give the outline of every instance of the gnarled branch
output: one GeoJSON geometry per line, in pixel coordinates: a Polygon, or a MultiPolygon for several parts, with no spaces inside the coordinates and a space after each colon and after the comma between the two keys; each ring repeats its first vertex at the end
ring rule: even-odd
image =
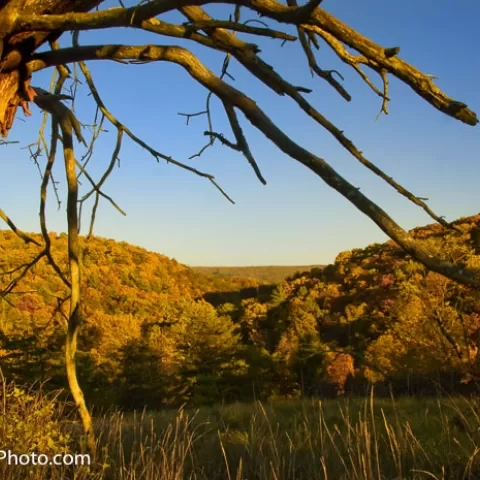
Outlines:
{"type": "Polygon", "coordinates": [[[89,60],[114,58],[124,60],[165,61],[181,65],[194,79],[216,95],[224,102],[238,108],[248,120],[281,150],[313,171],[330,186],[340,193],[371,219],[391,238],[407,252],[430,269],[461,283],[480,288],[480,272],[464,269],[434,257],[420,244],[388,216],[388,214],[341,176],[323,159],[313,154],[293,141],[279,128],[270,119],[256,104],[251,98],[226,83],[209,70],[187,49],[175,46],[156,46],[150,45],[141,47],[113,45],[109,46],[77,48],[73,53],[78,60],[89,60]]]}

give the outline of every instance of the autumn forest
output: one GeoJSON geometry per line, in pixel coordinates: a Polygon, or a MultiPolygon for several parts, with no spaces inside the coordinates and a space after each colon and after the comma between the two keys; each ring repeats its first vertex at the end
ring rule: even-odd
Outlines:
{"type": "MultiPolygon", "coordinates": [[[[471,392],[477,373],[480,314],[477,292],[426,270],[391,242],[340,253],[332,265],[296,273],[275,284],[252,278],[207,275],[168,258],[125,243],[93,237],[84,243],[84,327],[79,338],[79,376],[88,402],[99,408],[115,405],[124,409],[159,409],[167,406],[198,405],[272,398],[327,397],[365,393],[370,385],[377,385],[378,395],[392,390],[401,395],[432,395],[439,390],[471,392]]],[[[52,269],[41,261],[26,274],[20,287],[1,302],[0,359],[3,374],[18,383],[47,382],[48,388],[65,387],[63,355],[65,313],[62,301],[66,294],[65,287],[52,269]]],[[[474,267],[480,266],[478,239],[479,215],[454,221],[455,230],[447,231],[438,224],[416,229],[411,233],[444,259],[474,267]]],[[[29,263],[40,251],[33,243],[27,245],[11,231],[2,231],[0,245],[2,289],[7,289],[14,268],[29,263]]],[[[51,234],[52,253],[59,265],[65,264],[66,235],[51,234]]]]}

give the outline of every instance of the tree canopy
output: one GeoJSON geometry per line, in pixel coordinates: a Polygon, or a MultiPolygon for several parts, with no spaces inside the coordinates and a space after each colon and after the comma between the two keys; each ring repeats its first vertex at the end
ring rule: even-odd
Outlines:
{"type": "MultiPolygon", "coordinates": [[[[475,384],[461,385],[480,376],[480,316],[479,291],[455,283],[413,261],[392,241],[340,253],[332,265],[299,272],[270,285],[261,285],[255,280],[204,274],[168,258],[122,242],[95,237],[89,240],[80,239],[88,252],[84,255],[82,289],[84,323],[79,338],[79,375],[87,400],[96,407],[149,408],[187,404],[196,405],[269,398],[363,393],[369,384],[376,384],[377,395],[390,383],[397,394],[432,393],[439,386],[448,391],[474,391],[475,384]]],[[[0,308],[0,364],[4,375],[18,384],[49,380],[49,388],[65,386],[62,358],[64,314],[60,302],[69,292],[44,258],[25,276],[21,287],[0,308]]],[[[437,223],[408,232],[427,243],[433,251],[443,250],[451,261],[463,261],[472,268],[480,264],[479,248],[470,240],[471,232],[480,226],[480,215],[455,220],[455,230],[446,234],[437,223]]],[[[12,231],[0,231],[0,272],[10,271],[36,255],[41,247],[31,244],[27,247],[12,231]]],[[[51,234],[52,254],[62,268],[67,264],[67,236],[51,234]]],[[[8,286],[8,276],[0,276],[0,290],[8,286]]]]}

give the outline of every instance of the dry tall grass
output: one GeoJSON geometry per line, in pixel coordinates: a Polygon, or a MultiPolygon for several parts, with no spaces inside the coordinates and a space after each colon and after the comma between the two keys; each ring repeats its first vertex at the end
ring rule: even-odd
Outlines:
{"type": "MultiPolygon", "coordinates": [[[[110,413],[95,419],[98,438],[97,457],[90,467],[7,465],[5,460],[0,462],[0,478],[7,480],[43,479],[168,480],[194,479],[261,480],[297,480],[464,479],[480,479],[480,409],[477,399],[455,398],[385,400],[372,397],[366,399],[289,401],[270,403],[238,404],[201,409],[195,412],[184,410],[137,414],[110,413]]],[[[77,435],[66,415],[65,405],[61,405],[55,396],[46,396],[36,389],[27,393],[11,385],[3,384],[1,399],[0,450],[9,449],[19,454],[35,450],[39,453],[69,452],[78,453],[82,447],[74,440],[77,435]]]]}

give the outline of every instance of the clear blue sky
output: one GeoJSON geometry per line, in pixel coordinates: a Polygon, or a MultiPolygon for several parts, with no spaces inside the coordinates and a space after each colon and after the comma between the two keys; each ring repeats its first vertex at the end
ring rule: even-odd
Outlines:
{"type": "MultiPolygon", "coordinates": [[[[177,113],[203,110],[206,92],[194,83],[180,67],[163,63],[144,65],[90,62],[90,66],[101,95],[114,114],[159,151],[211,173],[237,203],[231,206],[206,180],[164,163],[159,163],[127,139],[120,154],[121,168],[115,170],[105,189],[128,213],[125,218],[103,201],[96,225],[95,234],[136,244],[191,265],[273,265],[330,263],[340,251],[386,240],[379,228],[306,168],[288,158],[244,121],[242,125],[268,185],[261,185],[243,156],[218,145],[206,151],[201,158],[187,159],[203,145],[206,118],[192,119],[189,127],[177,113]]],[[[354,100],[348,104],[320,79],[312,79],[298,44],[281,47],[279,41],[261,40],[262,56],[292,83],[315,89],[308,99],[328,117],[337,123],[369,158],[415,194],[428,198],[432,209],[449,220],[479,212],[480,146],[480,127],[469,127],[439,112],[394,78],[390,82],[390,115],[375,121],[381,101],[354,73],[336,59],[325,44],[317,56],[321,67],[339,69],[354,100]]],[[[480,113],[478,37],[473,36],[480,22],[479,0],[405,0],[401,2],[390,0],[324,0],[323,7],[384,46],[401,46],[401,56],[425,72],[438,76],[437,84],[451,96],[480,113]]],[[[234,63],[231,69],[235,86],[247,92],[291,137],[331,163],[342,174],[382,207],[406,229],[431,222],[428,216],[356,163],[329,135],[299,111],[290,100],[277,97],[234,63]]],[[[13,146],[1,147],[1,176],[0,205],[24,231],[38,231],[38,203],[39,175],[26,150],[13,146]]],[[[124,30],[81,34],[81,43],[175,44],[175,40],[124,30]]],[[[42,113],[33,105],[33,116],[26,120],[20,112],[8,140],[19,140],[22,146],[34,141],[42,113]]],[[[110,158],[115,139],[111,133],[100,142],[90,165],[90,173],[98,179],[110,158]]],[[[65,230],[65,202],[58,212],[53,195],[50,191],[49,229],[58,232],[65,230]]],[[[220,70],[223,57],[195,46],[194,51],[211,69],[220,70]]],[[[84,89],[76,110],[83,123],[91,122],[93,109],[84,89]]],[[[214,128],[233,139],[217,100],[213,100],[214,128]]],[[[32,84],[48,88],[51,71],[37,74],[32,84]]],[[[63,180],[62,159],[57,160],[56,179],[63,180]]],[[[65,198],[63,182],[59,193],[65,198]]]]}

